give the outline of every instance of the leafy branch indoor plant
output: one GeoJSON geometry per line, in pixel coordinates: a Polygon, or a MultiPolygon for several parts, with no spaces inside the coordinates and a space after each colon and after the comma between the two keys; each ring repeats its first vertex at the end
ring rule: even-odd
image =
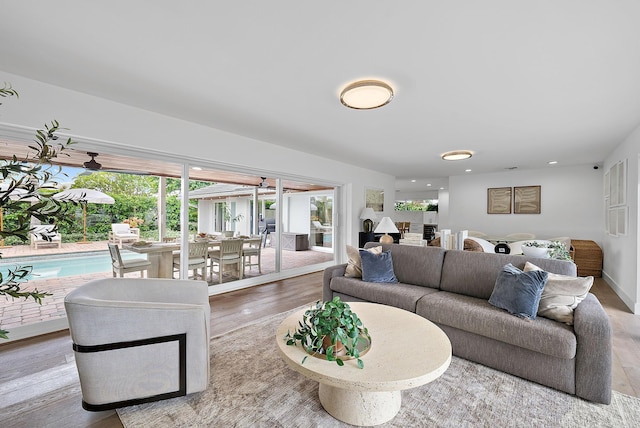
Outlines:
{"type": "MultiPolygon", "coordinates": [[[[15,154],[11,159],[0,161],[0,209],[17,213],[16,222],[11,227],[0,230],[0,239],[13,237],[22,242],[28,242],[33,228],[31,222],[33,217],[43,224],[54,224],[53,228],[43,232],[38,236],[48,241],[56,233],[58,224],[69,221],[68,212],[75,203],[63,204],[51,198],[55,191],[54,176],[61,170],[50,165],[51,160],[59,156],[72,141],[58,142],[54,133],[60,129],[58,122],[54,120],[42,129],[36,131],[35,144],[28,146],[33,151],[21,160],[15,154]]],[[[32,298],[38,303],[50,293],[33,290],[25,290],[21,287],[27,281],[32,270],[30,266],[14,266],[4,274],[0,273],[0,296],[7,296],[13,298],[32,298]]],[[[18,96],[17,91],[5,83],[0,89],[0,97],[18,96]]],[[[0,328],[0,338],[7,339],[7,331],[0,328]]]]}
{"type": "MultiPolygon", "coordinates": [[[[310,355],[325,354],[327,361],[335,361],[340,366],[344,365],[341,357],[347,357],[356,358],[358,367],[363,368],[365,363],[359,358],[361,354],[358,345],[367,340],[370,346],[371,338],[367,329],[357,315],[351,309],[349,305],[336,296],[333,300],[323,303],[319,301],[311,308],[305,311],[303,318],[295,332],[287,332],[284,339],[288,345],[296,346],[298,341],[310,355]]],[[[302,362],[303,364],[308,356],[305,356],[302,362]]]]}

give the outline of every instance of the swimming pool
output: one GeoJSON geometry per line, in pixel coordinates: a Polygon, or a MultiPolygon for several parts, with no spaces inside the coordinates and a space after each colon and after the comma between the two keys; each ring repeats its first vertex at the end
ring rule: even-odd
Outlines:
{"type": "MultiPolygon", "coordinates": [[[[3,276],[7,274],[8,270],[20,266],[32,266],[33,269],[28,279],[32,280],[56,278],[94,273],[111,272],[111,260],[108,250],[104,252],[93,252],[62,255],[40,256],[5,259],[0,264],[0,272],[3,276]]],[[[141,255],[132,252],[122,251],[121,255],[124,260],[141,257],[141,255]]]]}

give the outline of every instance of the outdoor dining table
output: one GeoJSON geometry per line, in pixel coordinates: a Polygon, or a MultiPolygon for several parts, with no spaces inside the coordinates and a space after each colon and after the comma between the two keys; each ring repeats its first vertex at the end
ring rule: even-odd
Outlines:
{"type": "MultiPolygon", "coordinates": [[[[147,278],[173,278],[173,255],[174,251],[180,250],[181,246],[179,242],[162,243],[158,242],[152,242],[148,245],[130,244],[124,244],[122,248],[141,254],[146,254],[151,265],[147,273],[147,278]]],[[[219,246],[220,240],[209,240],[210,247],[219,246]]]]}
{"type": "Polygon", "coordinates": [[[180,250],[180,243],[153,243],[142,246],[143,245],[124,244],[123,248],[127,250],[142,254],[146,254],[151,264],[147,272],[147,278],[173,278],[173,251],[180,250]]]}

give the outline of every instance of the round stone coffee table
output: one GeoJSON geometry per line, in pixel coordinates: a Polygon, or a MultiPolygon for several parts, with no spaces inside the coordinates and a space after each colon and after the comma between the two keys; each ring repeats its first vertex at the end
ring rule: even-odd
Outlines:
{"type": "Polygon", "coordinates": [[[433,323],[411,312],[389,306],[370,303],[355,302],[349,304],[368,329],[372,340],[371,348],[362,358],[365,368],[359,369],[355,360],[347,360],[343,366],[310,355],[302,365],[303,358],[308,355],[301,345],[288,346],[283,338],[288,331],[294,332],[306,309],[296,312],[285,319],[277,330],[276,339],[282,357],[292,369],[319,383],[319,399],[325,410],[337,419],[353,425],[370,426],[381,424],[394,418],[401,406],[401,390],[417,387],[430,382],[442,375],[451,363],[451,344],[446,334],[433,323]]]}

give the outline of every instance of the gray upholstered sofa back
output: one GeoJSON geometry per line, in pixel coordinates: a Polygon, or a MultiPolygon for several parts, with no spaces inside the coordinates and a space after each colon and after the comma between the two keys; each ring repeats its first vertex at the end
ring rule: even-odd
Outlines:
{"type": "MultiPolygon", "coordinates": [[[[391,250],[394,272],[399,282],[416,285],[429,287],[438,289],[440,285],[445,250],[439,247],[423,247],[403,245],[383,245],[383,251],[391,250]]],[[[365,244],[365,248],[368,248],[381,245],[373,241],[365,244]]]]}
{"type": "Polygon", "coordinates": [[[544,259],[530,258],[520,255],[508,255],[466,251],[448,250],[445,255],[440,284],[440,290],[485,299],[489,299],[494,288],[496,279],[503,266],[509,263],[520,269],[524,269],[525,262],[529,261],[547,271],[565,275],[576,276],[577,272],[576,266],[573,262],[563,261],[555,259],[544,259]]]}

